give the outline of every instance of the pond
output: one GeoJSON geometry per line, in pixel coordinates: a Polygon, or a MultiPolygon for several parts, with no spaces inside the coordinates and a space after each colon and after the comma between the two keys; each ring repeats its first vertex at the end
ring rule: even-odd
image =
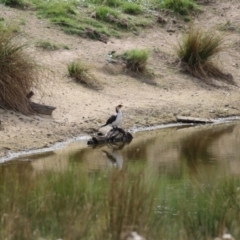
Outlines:
{"type": "Polygon", "coordinates": [[[133,133],[134,138],[130,144],[111,144],[92,147],[87,147],[86,141],[76,141],[61,149],[33,155],[26,155],[0,165],[0,214],[1,218],[0,233],[3,239],[105,239],[131,239],[129,236],[133,231],[147,239],[183,239],[213,239],[229,233],[236,239],[240,239],[240,138],[240,124],[235,122],[215,125],[184,126],[165,128],[157,130],[133,133]]]}

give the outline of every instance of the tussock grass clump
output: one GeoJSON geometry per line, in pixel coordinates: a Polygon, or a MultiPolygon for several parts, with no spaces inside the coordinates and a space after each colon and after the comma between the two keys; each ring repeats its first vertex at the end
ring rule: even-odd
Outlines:
{"type": "Polygon", "coordinates": [[[222,35],[217,35],[216,33],[209,30],[205,31],[198,29],[191,28],[188,34],[182,38],[177,47],[176,50],[178,56],[181,60],[182,64],[182,67],[192,75],[201,79],[206,78],[213,77],[225,79],[229,78],[227,74],[225,74],[216,66],[215,62],[216,58],[224,49],[223,42],[224,44],[224,39],[222,35]]]}
{"type": "Polygon", "coordinates": [[[90,72],[90,67],[79,59],[73,61],[68,64],[68,70],[69,76],[75,79],[76,81],[77,82],[82,84],[90,88],[97,89],[101,88],[100,87],[100,85],[95,78],[90,72]]]}
{"type": "Polygon", "coordinates": [[[197,10],[197,6],[195,2],[192,0],[163,0],[160,6],[163,8],[169,9],[174,11],[174,12],[178,13],[182,15],[187,15],[192,11],[197,10]]]}
{"type": "Polygon", "coordinates": [[[20,112],[26,114],[33,112],[30,106],[26,96],[31,91],[33,86],[38,82],[38,68],[36,63],[24,50],[26,45],[22,45],[16,42],[17,33],[13,31],[11,27],[7,29],[7,28],[0,25],[0,104],[2,107],[12,109],[20,112]]]}
{"type": "Polygon", "coordinates": [[[125,58],[126,64],[127,69],[128,69],[134,72],[145,72],[146,70],[146,66],[149,55],[148,51],[146,50],[133,49],[128,51],[126,51],[123,55],[124,60],[125,58]]]}
{"type": "Polygon", "coordinates": [[[122,7],[122,11],[125,13],[135,15],[140,14],[142,11],[141,7],[138,4],[130,2],[127,2],[123,4],[122,7]]]}

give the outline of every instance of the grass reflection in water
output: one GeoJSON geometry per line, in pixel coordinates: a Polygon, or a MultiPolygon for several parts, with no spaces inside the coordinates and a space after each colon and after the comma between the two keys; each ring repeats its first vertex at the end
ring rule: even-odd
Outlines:
{"type": "Polygon", "coordinates": [[[83,165],[73,161],[64,172],[54,172],[50,171],[35,175],[27,163],[21,164],[10,164],[6,166],[1,166],[0,191],[0,234],[3,239],[55,239],[59,238],[66,239],[114,239],[125,239],[128,232],[134,230],[147,239],[177,239],[181,240],[192,239],[212,239],[221,235],[227,229],[236,239],[240,239],[240,177],[223,177],[211,185],[194,184],[186,177],[176,180],[170,179],[165,175],[158,176],[149,174],[144,167],[144,164],[129,164],[120,170],[110,169],[91,172],[87,172],[83,165]]]}

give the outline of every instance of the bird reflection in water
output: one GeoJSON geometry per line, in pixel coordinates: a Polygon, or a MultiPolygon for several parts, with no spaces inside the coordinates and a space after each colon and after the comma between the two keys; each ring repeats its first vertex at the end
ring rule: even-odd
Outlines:
{"type": "Polygon", "coordinates": [[[109,161],[110,165],[117,168],[118,169],[122,169],[123,165],[123,157],[121,151],[124,147],[127,144],[123,143],[113,143],[111,144],[107,144],[107,147],[111,150],[109,151],[103,149],[102,152],[105,154],[109,161]]]}

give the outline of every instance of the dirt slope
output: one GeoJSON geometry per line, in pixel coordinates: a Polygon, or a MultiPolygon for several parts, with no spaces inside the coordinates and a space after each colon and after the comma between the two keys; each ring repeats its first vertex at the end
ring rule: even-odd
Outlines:
{"type": "MultiPolygon", "coordinates": [[[[17,10],[0,5],[0,16],[7,20],[19,22],[24,19],[26,25],[21,25],[21,40],[30,44],[28,49],[46,69],[47,77],[42,79],[41,85],[44,90],[43,94],[35,90],[35,94],[32,100],[36,102],[52,105],[57,108],[51,117],[41,116],[25,116],[15,112],[0,109],[1,130],[0,151],[0,156],[6,154],[9,150],[14,151],[25,149],[38,148],[51,145],[52,143],[96,129],[101,124],[114,112],[114,107],[120,103],[124,104],[124,120],[122,127],[127,128],[160,124],[175,121],[175,115],[181,115],[213,118],[221,116],[239,115],[240,105],[239,88],[222,83],[215,82],[219,87],[208,85],[197,79],[184,74],[171,64],[175,59],[173,47],[181,35],[181,31],[186,27],[186,23],[172,23],[173,32],[167,32],[165,28],[156,25],[143,31],[138,35],[129,35],[120,39],[111,39],[107,44],[64,34],[58,28],[51,25],[47,20],[39,19],[35,16],[34,12],[17,10]],[[137,47],[147,49],[152,53],[147,67],[155,74],[154,80],[144,76],[139,80],[120,71],[116,65],[108,63],[106,59],[109,52],[114,50],[118,53],[137,47]],[[76,83],[67,76],[67,64],[76,58],[80,58],[92,65],[94,73],[103,86],[103,90],[97,91],[86,88],[76,83]],[[36,40],[44,40],[67,45],[71,50],[44,51],[35,47],[36,40]]],[[[233,26],[238,26],[240,21],[240,4],[237,0],[233,1],[222,0],[217,3],[202,5],[203,12],[195,17],[195,23],[205,28],[213,27],[218,29],[229,21],[233,26]]],[[[239,27],[226,32],[227,43],[230,47],[228,51],[223,53],[218,60],[225,72],[232,74],[236,82],[240,87],[240,32],[239,27]]],[[[167,22],[171,23],[170,16],[167,22]]]]}

